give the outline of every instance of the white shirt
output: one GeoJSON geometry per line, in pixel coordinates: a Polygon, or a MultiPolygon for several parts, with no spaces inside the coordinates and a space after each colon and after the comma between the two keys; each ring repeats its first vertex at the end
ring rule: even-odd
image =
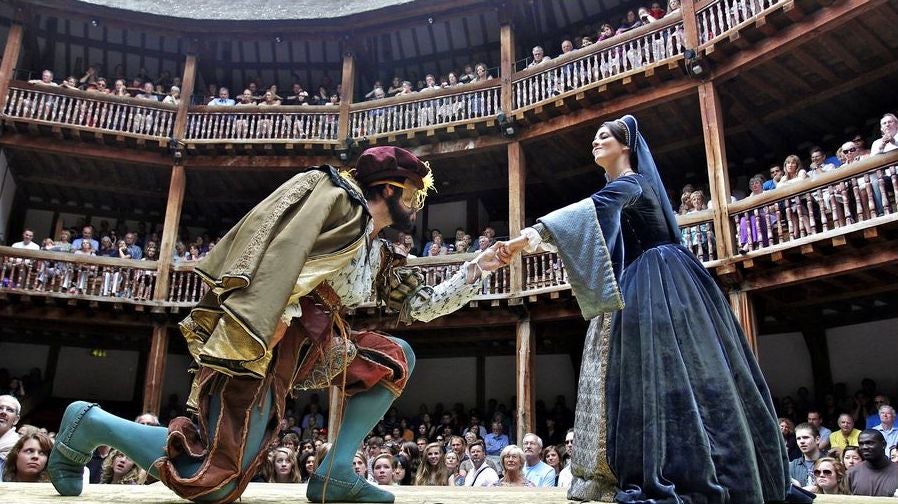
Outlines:
{"type": "Polygon", "coordinates": [[[464,486],[473,487],[471,486],[486,487],[491,486],[498,482],[499,477],[495,470],[493,469],[484,461],[481,465],[479,469],[473,469],[467,473],[465,477],[464,486]]]}
{"type": "Polygon", "coordinates": [[[573,478],[570,463],[560,471],[558,478],[557,486],[561,488],[570,488],[573,478]]]}
{"type": "Polygon", "coordinates": [[[33,250],[40,250],[40,246],[36,243],[32,241],[26,245],[23,241],[13,243],[12,248],[26,249],[33,250]]]}
{"type": "Polygon", "coordinates": [[[894,138],[887,144],[883,145],[882,137],[873,142],[871,149],[871,154],[880,154],[892,151],[898,149],[898,139],[894,138]]]}

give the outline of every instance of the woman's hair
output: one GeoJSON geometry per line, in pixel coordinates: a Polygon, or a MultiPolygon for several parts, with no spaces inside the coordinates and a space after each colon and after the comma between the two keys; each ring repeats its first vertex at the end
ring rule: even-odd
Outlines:
{"type": "MultiPolygon", "coordinates": [[[[111,484],[114,476],[115,459],[119,457],[128,457],[124,453],[116,449],[112,449],[107,456],[102,465],[101,484],[111,484]]],[[[137,464],[133,464],[131,469],[121,477],[119,484],[138,484],[142,475],[142,470],[137,464]]]]}
{"type": "Polygon", "coordinates": [[[400,454],[393,457],[393,466],[394,471],[400,466],[405,470],[405,474],[402,480],[397,483],[400,485],[408,486],[413,484],[413,471],[409,459],[403,455],[400,454]]]}
{"type": "Polygon", "coordinates": [[[505,447],[500,453],[500,464],[505,476],[502,476],[507,478],[508,474],[506,470],[505,471],[504,461],[506,457],[511,456],[517,457],[519,461],[519,466],[518,481],[523,480],[524,478],[523,473],[523,469],[525,462],[524,451],[516,445],[512,444],[505,447]]]}
{"type": "Polygon", "coordinates": [[[368,471],[368,459],[364,451],[360,450],[355,453],[354,458],[359,458],[362,462],[365,468],[365,474],[367,477],[368,471]]]}
{"type": "MultiPolygon", "coordinates": [[[[39,432],[30,432],[32,433],[23,434],[9,452],[6,459],[2,477],[2,481],[7,482],[14,482],[18,481],[17,468],[17,459],[22,448],[27,441],[33,439],[38,441],[41,450],[45,452],[48,457],[52,449],[52,442],[48,436],[39,432]]],[[[46,461],[44,467],[41,472],[38,479],[39,482],[49,482],[46,461]]]]}
{"type": "MultiPolygon", "coordinates": [[[[306,466],[309,458],[315,457],[315,451],[304,451],[299,458],[298,463],[299,472],[301,480],[300,482],[308,482],[312,474],[307,470],[306,466]]],[[[318,463],[319,459],[315,458],[315,467],[317,468],[318,463]]]]}
{"type": "Polygon", "coordinates": [[[446,467],[441,443],[435,442],[429,444],[425,447],[421,462],[418,468],[415,478],[415,486],[421,486],[429,485],[432,486],[446,486],[448,483],[448,471],[446,467]],[[430,464],[427,460],[427,452],[435,448],[440,451],[440,457],[435,467],[430,464]]]}
{"type": "Polygon", "coordinates": [[[269,477],[268,482],[273,483],[277,482],[277,472],[275,463],[279,454],[283,454],[287,456],[288,460],[292,465],[289,477],[289,483],[300,483],[302,479],[294,450],[288,447],[282,446],[273,450],[273,456],[270,462],[271,466],[269,473],[269,477]]]}
{"type": "Polygon", "coordinates": [[[803,169],[803,165],[800,158],[796,155],[790,155],[785,158],[783,165],[783,176],[788,180],[797,177],[799,172],[803,169]],[[791,162],[795,162],[797,165],[797,167],[794,175],[790,176],[785,166],[791,162]]]}
{"type": "Polygon", "coordinates": [[[301,444],[299,437],[296,433],[290,432],[281,437],[280,445],[283,446],[288,442],[292,442],[292,443],[298,450],[301,444]]]}
{"type": "Polygon", "coordinates": [[[548,464],[546,460],[547,457],[550,452],[555,452],[558,457],[558,463],[559,467],[556,470],[560,469],[562,464],[562,457],[563,449],[559,449],[559,447],[554,445],[549,445],[543,449],[541,455],[541,459],[548,464]]]}
{"type": "Polygon", "coordinates": [[[386,453],[380,453],[373,459],[371,464],[372,472],[376,465],[378,460],[383,459],[387,460],[390,466],[391,470],[391,483],[392,481],[392,469],[394,465],[394,458],[392,454],[386,453]]]}
{"type": "MultiPolygon", "coordinates": [[[[620,143],[624,146],[630,148],[627,139],[628,135],[628,131],[625,125],[620,121],[607,121],[601,125],[607,127],[612,136],[620,143]]],[[[638,173],[638,160],[636,154],[636,149],[630,149],[630,160],[631,168],[638,173]]]]}
{"type": "Polygon", "coordinates": [[[831,493],[842,495],[849,495],[848,479],[846,473],[846,469],[840,461],[831,457],[822,457],[815,462],[814,467],[814,471],[818,470],[823,463],[830,463],[832,466],[834,471],[837,484],[835,491],[833,492],[828,491],[816,485],[819,492],[814,492],[826,494],[831,493]]]}
{"type": "Polygon", "coordinates": [[[400,450],[401,453],[407,454],[407,459],[408,463],[411,468],[411,472],[416,474],[419,468],[421,461],[421,453],[416,442],[407,441],[402,443],[400,450]]]}
{"type": "Polygon", "coordinates": [[[758,182],[759,184],[763,184],[766,180],[766,177],[762,174],[759,173],[751,177],[749,181],[749,188],[753,183],[758,182]]]}

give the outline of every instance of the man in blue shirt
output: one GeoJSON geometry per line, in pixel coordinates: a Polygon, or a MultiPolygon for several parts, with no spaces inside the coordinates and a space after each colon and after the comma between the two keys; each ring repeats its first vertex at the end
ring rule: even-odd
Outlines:
{"type": "Polygon", "coordinates": [[[503,433],[503,426],[501,422],[493,422],[491,428],[493,430],[484,437],[487,455],[499,457],[502,449],[509,445],[509,437],[503,433]]]}
{"type": "Polygon", "coordinates": [[[771,179],[764,182],[762,187],[763,191],[771,190],[776,188],[777,183],[783,175],[782,166],[774,165],[770,167],[770,173],[771,179]]]}
{"type": "Polygon", "coordinates": [[[77,250],[81,249],[83,240],[89,241],[91,244],[91,248],[95,253],[99,251],[99,243],[93,236],[94,230],[92,225],[85,225],[82,230],[82,234],[81,238],[76,239],[72,242],[72,246],[73,250],[77,250]]]}
{"type": "Polygon", "coordinates": [[[553,468],[541,460],[543,444],[541,439],[536,434],[528,433],[523,438],[523,449],[525,458],[524,475],[526,479],[538,487],[554,487],[556,483],[556,472],[553,468]]]}
{"type": "Polygon", "coordinates": [[[211,100],[208,105],[211,106],[233,106],[236,104],[234,100],[229,98],[229,91],[227,87],[221,87],[219,90],[219,97],[211,100]]]}

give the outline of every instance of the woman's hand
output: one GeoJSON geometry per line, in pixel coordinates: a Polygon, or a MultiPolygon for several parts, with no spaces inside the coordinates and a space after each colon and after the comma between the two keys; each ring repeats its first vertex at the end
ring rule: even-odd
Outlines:
{"type": "Polygon", "coordinates": [[[516,238],[508,241],[502,241],[498,242],[493,246],[498,248],[498,258],[506,264],[510,262],[515,255],[521,253],[526,248],[529,243],[529,241],[526,236],[520,236],[516,238]]]}

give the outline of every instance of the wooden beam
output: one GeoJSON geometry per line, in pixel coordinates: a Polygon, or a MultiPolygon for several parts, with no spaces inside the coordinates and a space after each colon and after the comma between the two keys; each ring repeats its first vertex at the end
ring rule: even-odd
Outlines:
{"type": "Polygon", "coordinates": [[[172,167],[170,186],[163,226],[162,239],[160,244],[156,283],[153,295],[154,301],[165,301],[168,297],[174,248],[177,240],[186,185],[186,176],[184,167],[177,164],[172,167]]]}
{"type": "Polygon", "coordinates": [[[738,321],[742,328],[748,344],[757,359],[758,353],[757,343],[758,330],[757,321],[753,301],[747,292],[739,290],[730,290],[729,296],[731,307],[738,321]]]}
{"type": "MultiPolygon", "coordinates": [[[[517,237],[524,226],[525,218],[526,166],[525,153],[519,141],[508,144],[508,173],[509,215],[509,233],[511,237],[517,237]]],[[[520,292],[523,287],[523,259],[519,255],[510,262],[510,288],[513,293],[520,292]]]]}
{"type": "Polygon", "coordinates": [[[176,115],[175,122],[173,129],[173,138],[177,141],[183,140],[185,136],[188,117],[188,113],[195,86],[197,58],[195,52],[189,52],[186,57],[183,75],[182,77],[181,98],[176,115]]]}
{"type": "Polygon", "coordinates": [[[327,164],[338,166],[342,164],[336,156],[330,155],[288,155],[280,156],[226,155],[220,156],[210,155],[190,155],[185,158],[184,165],[192,171],[201,170],[226,171],[280,171],[299,172],[311,167],[327,164]]]}
{"type": "Polygon", "coordinates": [[[69,156],[69,157],[102,159],[118,163],[129,163],[141,165],[166,166],[171,166],[171,160],[169,156],[154,152],[144,152],[132,149],[124,149],[100,145],[75,142],[61,142],[56,138],[14,133],[4,133],[0,138],[0,146],[12,149],[16,149],[69,156]]]}
{"type": "Polygon", "coordinates": [[[500,25],[500,52],[501,104],[501,109],[510,119],[513,108],[513,93],[512,78],[514,73],[515,51],[515,39],[513,26],[507,22],[500,25]]]}
{"type": "Polygon", "coordinates": [[[699,44],[699,31],[697,25],[697,18],[694,0],[683,0],[680,4],[680,10],[682,14],[684,33],[684,44],[686,48],[695,49],[699,44]]]}
{"type": "Polygon", "coordinates": [[[14,71],[18,62],[22,46],[23,36],[23,25],[18,22],[13,22],[9,29],[5,47],[3,53],[2,62],[0,62],[0,111],[5,110],[8,89],[10,81],[14,79],[14,71]]]}
{"type": "Polygon", "coordinates": [[[714,224],[716,239],[717,258],[732,257],[734,253],[734,244],[733,229],[730,225],[728,208],[730,191],[723,122],[723,115],[719,97],[712,80],[700,83],[698,90],[700,109],[703,125],[707,163],[707,167],[711,197],[715,204],[715,217],[714,224]]]}
{"type": "Polygon", "coordinates": [[[534,399],[534,354],[535,338],[531,330],[530,319],[525,319],[518,322],[516,326],[516,409],[517,440],[521,441],[526,433],[531,432],[536,428],[534,414],[535,406],[534,399]]]}
{"type": "Polygon", "coordinates": [[[158,416],[160,412],[169,339],[168,327],[164,325],[154,325],[150,350],[147,361],[145,381],[144,385],[143,412],[148,412],[158,416]]]}
{"type": "Polygon", "coordinates": [[[807,21],[798,23],[780,31],[777,36],[765,39],[754,45],[750,51],[742,51],[727,60],[712,71],[712,79],[717,82],[733,78],[753,67],[790,52],[801,45],[836,30],[859,16],[879,10],[886,4],[886,0],[845,0],[818,11],[809,17],[807,21]]]}
{"type": "Polygon", "coordinates": [[[338,125],[337,139],[341,142],[350,137],[352,133],[349,131],[350,115],[350,107],[354,98],[355,68],[353,52],[347,47],[343,56],[342,75],[341,81],[342,95],[340,98],[340,107],[338,125]]]}

